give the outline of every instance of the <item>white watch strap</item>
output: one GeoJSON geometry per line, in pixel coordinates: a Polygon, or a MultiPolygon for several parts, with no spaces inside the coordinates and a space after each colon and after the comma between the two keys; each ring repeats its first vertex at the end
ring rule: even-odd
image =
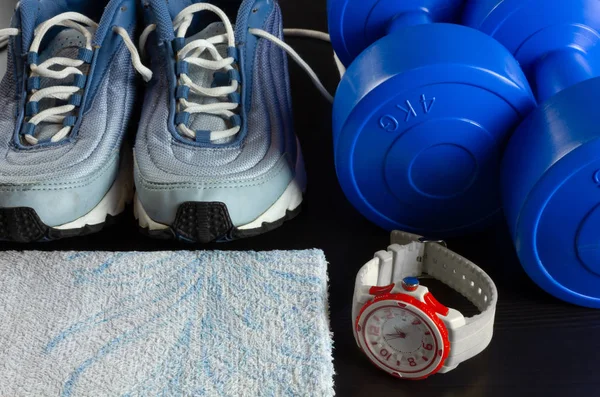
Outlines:
{"type": "Polygon", "coordinates": [[[444,283],[463,295],[482,312],[477,315],[466,319],[466,325],[450,331],[451,352],[444,366],[446,370],[450,370],[462,362],[476,355],[486,348],[492,338],[496,304],[498,296],[496,287],[490,277],[476,265],[439,244],[432,242],[422,242],[420,236],[394,230],[391,240],[392,244],[387,251],[378,251],[374,258],[361,268],[357,276],[353,306],[353,321],[357,317],[371,286],[383,286],[399,282],[406,277],[416,277],[426,273],[444,283]]]}

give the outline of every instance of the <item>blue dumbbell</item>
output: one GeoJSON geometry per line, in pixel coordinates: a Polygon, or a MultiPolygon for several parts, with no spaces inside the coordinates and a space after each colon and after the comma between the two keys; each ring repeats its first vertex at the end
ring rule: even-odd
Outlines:
{"type": "Polygon", "coordinates": [[[465,24],[479,29],[503,43],[519,60],[538,98],[539,106],[515,132],[507,148],[502,166],[502,193],[506,216],[519,257],[525,269],[535,282],[548,292],[564,300],[585,306],[600,307],[600,77],[600,0],[512,0],[496,1],[476,0],[469,3],[465,11],[465,24]]]}
{"type": "Polygon", "coordinates": [[[459,0],[329,0],[328,9],[330,32],[335,51],[348,68],[337,90],[333,112],[335,159],[339,180],[348,198],[366,217],[386,229],[403,229],[424,235],[441,237],[469,232],[500,218],[499,164],[507,139],[517,125],[535,106],[535,100],[525,76],[513,56],[499,43],[477,30],[451,23],[460,18],[464,2],[459,0]]]}

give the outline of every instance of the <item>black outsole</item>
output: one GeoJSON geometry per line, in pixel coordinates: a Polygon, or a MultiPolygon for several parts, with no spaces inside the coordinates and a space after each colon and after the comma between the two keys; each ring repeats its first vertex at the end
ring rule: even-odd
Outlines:
{"type": "Polygon", "coordinates": [[[19,208],[0,208],[0,241],[23,243],[46,242],[72,237],[77,237],[99,232],[106,227],[116,223],[118,216],[107,215],[105,222],[97,225],[87,225],[83,228],[66,230],[53,229],[42,222],[34,209],[25,207],[19,208]]]}
{"type": "Polygon", "coordinates": [[[187,202],[180,205],[174,223],[169,228],[161,230],[149,230],[149,228],[139,227],[141,233],[152,238],[163,239],[175,239],[190,243],[196,243],[227,242],[257,236],[271,231],[281,226],[284,222],[294,219],[301,211],[301,205],[292,211],[288,210],[283,218],[271,223],[264,222],[261,227],[248,230],[241,230],[233,226],[226,205],[222,203],[209,203],[187,202]]]}

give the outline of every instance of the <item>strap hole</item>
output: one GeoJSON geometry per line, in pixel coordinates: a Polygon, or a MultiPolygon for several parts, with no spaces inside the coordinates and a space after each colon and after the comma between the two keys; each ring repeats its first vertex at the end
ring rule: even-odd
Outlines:
{"type": "Polygon", "coordinates": [[[444,269],[447,269],[447,264],[444,263],[443,266],[444,269]]]}
{"type": "Polygon", "coordinates": [[[478,288],[478,291],[477,291],[480,296],[482,293],[482,289],[480,288],[478,288]]]}
{"type": "Polygon", "coordinates": [[[474,288],[475,284],[474,281],[470,281],[470,284],[471,288],[474,288]]]}
{"type": "Polygon", "coordinates": [[[488,296],[486,295],[484,295],[484,302],[487,302],[488,300],[488,296]]]}
{"type": "Polygon", "coordinates": [[[456,274],[457,273],[456,269],[454,269],[452,270],[453,274],[456,274]]]}
{"type": "Polygon", "coordinates": [[[466,280],[466,276],[464,275],[462,275],[462,279],[465,280],[466,280]]]}

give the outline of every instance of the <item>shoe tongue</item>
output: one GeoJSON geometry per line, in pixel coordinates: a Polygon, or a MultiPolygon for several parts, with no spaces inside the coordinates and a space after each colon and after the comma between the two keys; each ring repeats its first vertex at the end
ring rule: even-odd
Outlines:
{"type": "MultiPolygon", "coordinates": [[[[34,36],[34,29],[42,23],[60,14],[68,12],[73,12],[82,14],[97,22],[101,20],[105,8],[109,2],[108,0],[95,0],[91,1],[79,0],[51,0],[20,0],[19,10],[21,22],[21,33],[23,37],[23,47],[28,51],[34,36]]],[[[52,30],[45,36],[51,38],[53,33],[52,30]]]]}
{"type": "MultiPolygon", "coordinates": [[[[209,114],[199,113],[191,116],[190,121],[189,128],[195,131],[219,131],[226,130],[230,128],[222,117],[209,114]]],[[[223,70],[215,71],[191,65],[189,68],[189,77],[194,83],[203,87],[211,87],[214,79],[215,72],[223,72],[223,70]]],[[[226,32],[223,23],[216,22],[209,25],[203,30],[196,34],[186,38],[186,44],[199,39],[206,39],[226,32]]],[[[223,102],[219,99],[190,93],[187,101],[199,104],[209,104],[223,102]]],[[[227,57],[227,44],[223,44],[216,46],[221,56],[227,57]]],[[[212,142],[215,143],[227,143],[234,137],[212,142]]],[[[212,59],[209,54],[207,59],[212,59]]],[[[203,53],[202,57],[208,56],[203,53]]]]}
{"type": "MultiPolygon", "coordinates": [[[[60,57],[72,59],[78,59],[79,48],[85,48],[86,44],[86,39],[79,31],[72,29],[63,29],[50,40],[40,48],[39,54],[39,64],[40,64],[51,58],[60,57]]],[[[64,127],[59,123],[40,123],[36,129],[35,136],[40,141],[48,140],[64,127]]],[[[56,86],[68,86],[73,85],[74,76],[72,75],[64,79],[41,78],[41,89],[56,86]]],[[[64,101],[48,98],[41,101],[39,111],[41,111],[64,104],[64,101]]],[[[89,65],[85,64],[78,68],[87,76],[89,65]]],[[[57,65],[52,68],[54,70],[61,70],[66,67],[57,65]]]]}

